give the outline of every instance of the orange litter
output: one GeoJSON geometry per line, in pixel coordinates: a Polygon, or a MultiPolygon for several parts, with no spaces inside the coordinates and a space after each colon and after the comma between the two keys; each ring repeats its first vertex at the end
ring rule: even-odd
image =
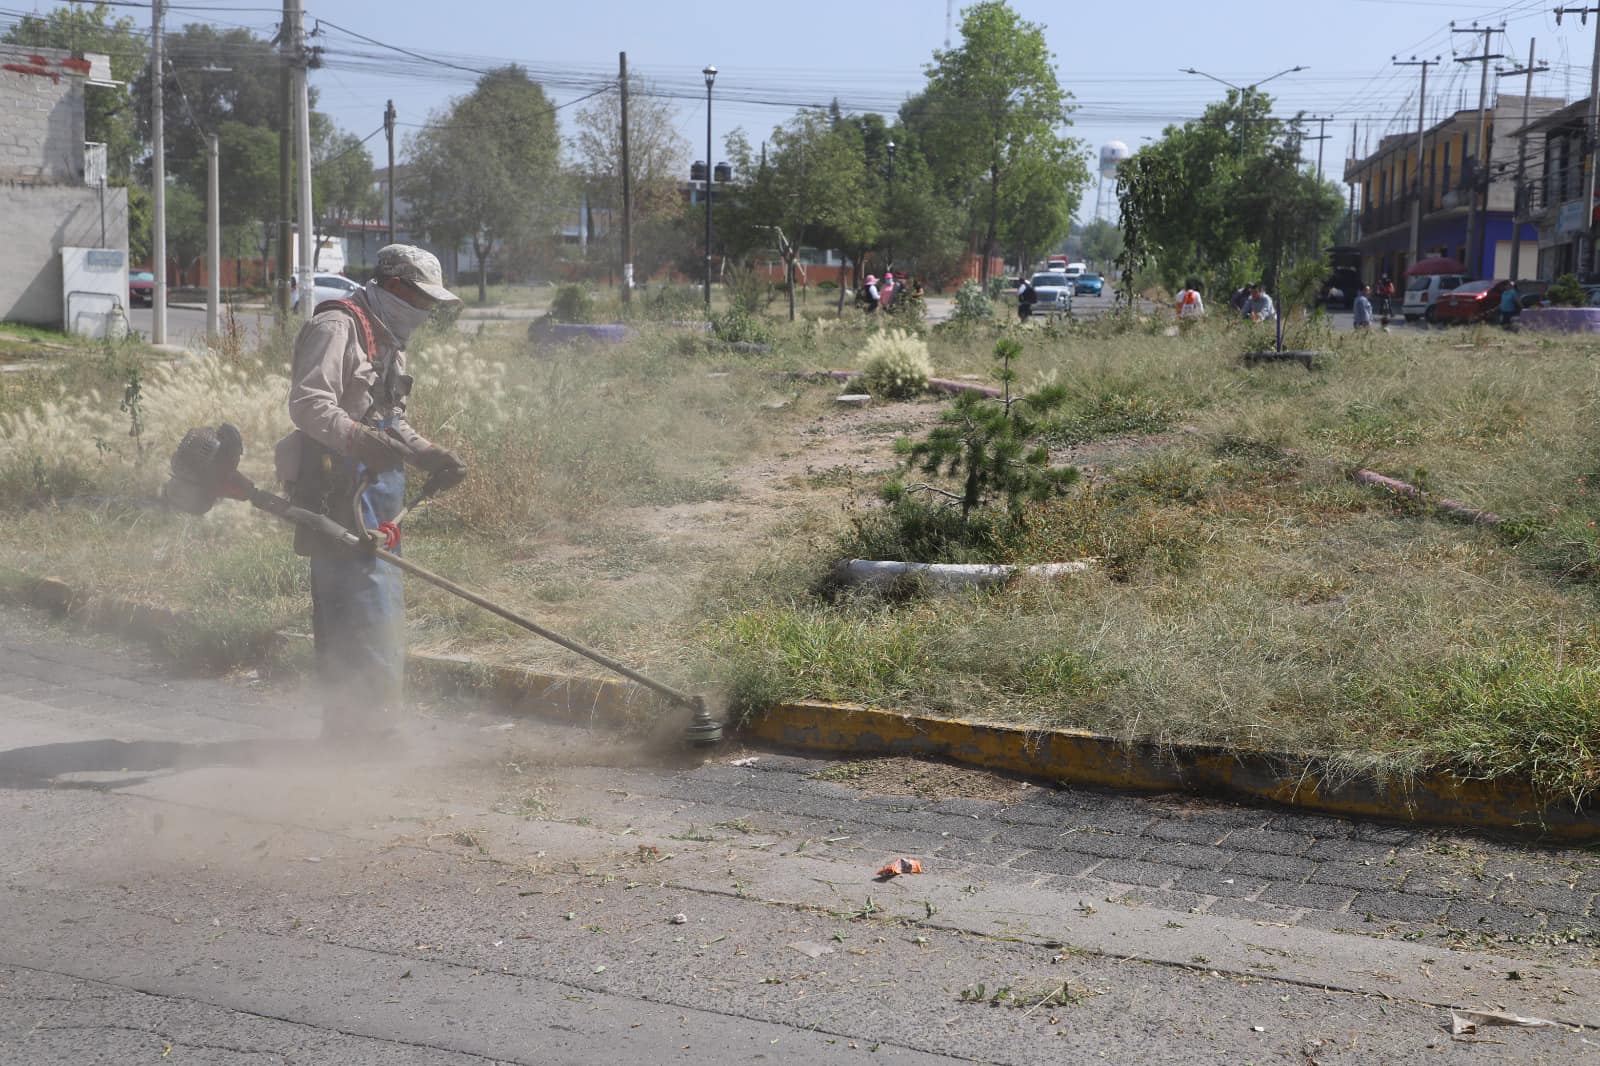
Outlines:
{"type": "Polygon", "coordinates": [[[903,874],[921,874],[923,870],[919,861],[911,858],[899,857],[892,860],[877,872],[877,878],[881,880],[888,880],[903,874]]]}

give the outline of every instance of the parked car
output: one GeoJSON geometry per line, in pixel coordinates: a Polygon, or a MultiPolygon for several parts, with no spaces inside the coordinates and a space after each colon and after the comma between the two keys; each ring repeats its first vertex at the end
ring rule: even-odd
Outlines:
{"type": "Polygon", "coordinates": [[[1104,277],[1097,273],[1082,273],[1074,281],[1075,294],[1091,294],[1097,297],[1103,296],[1104,277]]]}
{"type": "Polygon", "coordinates": [[[1412,322],[1422,319],[1433,322],[1434,305],[1441,294],[1455,290],[1465,280],[1462,274],[1429,274],[1412,276],[1406,280],[1402,306],[1402,312],[1406,321],[1412,322]]]}
{"type": "MultiPolygon", "coordinates": [[[[349,298],[354,292],[363,289],[360,284],[342,275],[317,273],[313,275],[314,293],[314,306],[328,300],[349,298]]],[[[296,292],[291,302],[293,308],[298,309],[300,293],[296,292]]]]}
{"type": "Polygon", "coordinates": [[[1466,324],[1496,320],[1502,295],[1510,284],[1508,280],[1487,280],[1463,283],[1451,291],[1440,294],[1431,307],[1431,321],[1441,324],[1466,324]]]}
{"type": "Polygon", "coordinates": [[[154,277],[152,272],[139,271],[129,275],[129,306],[153,306],[154,294],[154,277]]]}
{"type": "Polygon", "coordinates": [[[1065,274],[1056,272],[1045,272],[1033,275],[1030,282],[1035,294],[1035,301],[1032,307],[1033,315],[1044,315],[1065,313],[1070,312],[1074,288],[1073,283],[1065,274]]]}

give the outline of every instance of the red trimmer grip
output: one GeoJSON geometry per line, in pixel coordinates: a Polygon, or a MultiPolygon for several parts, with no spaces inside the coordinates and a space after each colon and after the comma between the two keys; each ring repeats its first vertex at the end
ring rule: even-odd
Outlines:
{"type": "Polygon", "coordinates": [[[392,552],[398,547],[401,541],[401,531],[398,525],[392,522],[386,521],[379,524],[376,531],[384,535],[384,550],[392,552]]]}

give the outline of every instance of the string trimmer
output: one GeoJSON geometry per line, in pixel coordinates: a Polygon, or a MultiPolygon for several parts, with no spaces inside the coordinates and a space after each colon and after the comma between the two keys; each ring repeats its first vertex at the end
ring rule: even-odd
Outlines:
{"type": "MultiPolygon", "coordinates": [[[[293,505],[289,500],[261,489],[237,469],[243,453],[243,438],[234,426],[225,423],[215,429],[199,428],[188,431],[171,458],[171,477],[163,490],[163,497],[173,508],[195,515],[205,514],[219,498],[240,500],[285,521],[306,528],[346,550],[371,555],[583,657],[650,690],[694,715],[683,737],[689,744],[709,746],[722,738],[722,724],[711,717],[703,697],[690,696],[645,675],[611,657],[545,627],[382,547],[381,533],[369,530],[366,537],[347,529],[330,518],[293,505]]],[[[424,486],[422,497],[431,495],[430,487],[424,486]]]]}

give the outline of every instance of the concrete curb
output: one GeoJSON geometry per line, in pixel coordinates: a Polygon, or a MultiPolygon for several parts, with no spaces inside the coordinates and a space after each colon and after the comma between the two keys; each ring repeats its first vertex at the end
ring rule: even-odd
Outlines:
{"type": "Polygon", "coordinates": [[[1311,756],[1204,745],[1127,742],[1111,737],[1072,730],[1031,731],[1011,726],[885,711],[859,705],[788,703],[756,713],[737,728],[740,737],[797,750],[833,754],[926,756],[1066,784],[1144,791],[1186,791],[1258,801],[1339,815],[1510,831],[1574,843],[1600,841],[1600,822],[1593,811],[1542,800],[1528,781],[1514,778],[1470,779],[1443,768],[1427,771],[1403,781],[1383,782],[1334,776],[1327,761],[1311,756]]]}
{"type": "MultiPolygon", "coordinates": [[[[792,702],[766,708],[729,727],[729,736],[745,742],[833,756],[917,755],[1062,784],[1146,792],[1184,791],[1339,815],[1424,824],[1506,831],[1572,844],[1600,842],[1600,820],[1592,810],[1541,799],[1529,781],[1519,778],[1469,779],[1442,767],[1394,782],[1345,778],[1318,757],[1207,745],[1130,742],[1077,730],[1032,731],[1013,726],[912,714],[848,704],[792,702]]],[[[434,692],[465,690],[490,695],[507,713],[589,726],[637,728],[659,717],[659,702],[644,688],[620,680],[553,674],[458,656],[411,652],[407,656],[408,679],[434,692]]],[[[150,640],[185,618],[181,612],[79,593],[59,579],[45,577],[9,590],[8,598],[58,613],[77,615],[98,628],[150,640]]]]}

